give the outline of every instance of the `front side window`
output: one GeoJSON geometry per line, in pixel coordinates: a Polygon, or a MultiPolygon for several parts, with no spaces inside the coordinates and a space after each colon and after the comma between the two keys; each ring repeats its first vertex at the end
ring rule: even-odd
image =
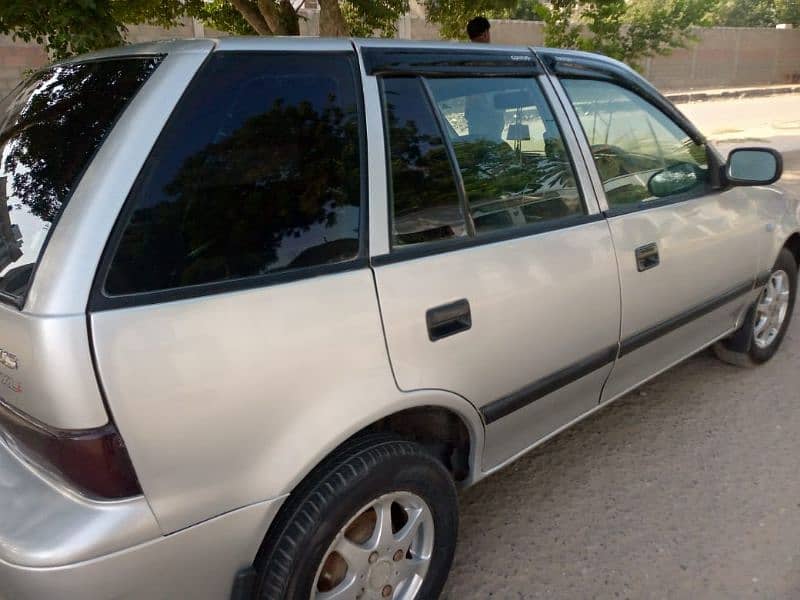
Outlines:
{"type": "Polygon", "coordinates": [[[611,83],[592,80],[567,80],[562,82],[583,126],[610,206],[630,205],[662,198],[679,198],[709,190],[709,170],[705,146],[697,143],[665,114],[633,92],[611,83]]]}
{"type": "Polygon", "coordinates": [[[58,65],[37,73],[0,102],[0,295],[21,302],[30,284],[32,275],[50,229],[64,209],[82,174],[127,104],[161,61],[159,57],[122,57],[113,59],[58,65]]]}
{"type": "Polygon", "coordinates": [[[479,236],[502,230],[586,214],[560,130],[534,78],[394,78],[384,80],[383,87],[390,158],[394,247],[458,237],[479,236]]]}
{"type": "Polygon", "coordinates": [[[350,261],[359,254],[361,183],[359,119],[353,58],[345,55],[244,53],[222,52],[213,55],[188,89],[160,137],[131,195],[130,213],[106,279],[105,292],[110,295],[140,293],[247,278],[350,261]]]}

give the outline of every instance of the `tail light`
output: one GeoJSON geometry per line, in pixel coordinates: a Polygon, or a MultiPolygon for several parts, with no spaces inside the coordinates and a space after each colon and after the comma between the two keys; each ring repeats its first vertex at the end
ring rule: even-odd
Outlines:
{"type": "Polygon", "coordinates": [[[118,499],[141,494],[142,491],[123,441],[113,422],[99,428],[76,430],[68,430],[52,428],[13,408],[0,398],[0,436],[13,448],[25,457],[66,482],[85,495],[102,499],[118,499]]]}

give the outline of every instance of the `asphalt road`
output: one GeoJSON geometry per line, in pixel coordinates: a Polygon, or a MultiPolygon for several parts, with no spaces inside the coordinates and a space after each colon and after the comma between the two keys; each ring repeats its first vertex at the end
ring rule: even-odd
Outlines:
{"type": "MultiPolygon", "coordinates": [[[[547,598],[559,599],[608,598],[728,599],[733,598],[799,599],[800,591],[800,303],[780,353],[769,363],[756,369],[742,369],[723,364],[706,351],[672,369],[462,494],[460,538],[454,565],[444,596],[447,600],[547,598]]],[[[772,144],[785,152],[786,172],[783,183],[800,195],[800,96],[692,104],[680,107],[725,151],[733,145],[772,144]]]]}

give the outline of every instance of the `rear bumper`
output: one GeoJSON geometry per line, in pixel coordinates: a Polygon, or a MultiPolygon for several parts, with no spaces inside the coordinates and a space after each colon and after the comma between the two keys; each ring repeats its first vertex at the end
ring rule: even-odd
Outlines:
{"type": "Polygon", "coordinates": [[[140,497],[118,502],[93,502],[79,497],[44,478],[0,442],[0,596],[0,600],[140,598],[145,599],[170,598],[217,599],[229,597],[236,572],[251,564],[269,524],[281,505],[283,498],[257,503],[228,513],[166,536],[162,535],[145,499],[140,497]]]}
{"type": "Polygon", "coordinates": [[[280,499],[243,508],[175,533],[132,548],[79,563],[56,567],[37,568],[17,566],[0,561],[0,597],[4,600],[40,600],[46,598],[57,598],[61,600],[142,599],[160,599],[191,598],[195,600],[220,600],[230,598],[235,575],[242,568],[252,563],[264,532],[281,503],[280,499]]]}

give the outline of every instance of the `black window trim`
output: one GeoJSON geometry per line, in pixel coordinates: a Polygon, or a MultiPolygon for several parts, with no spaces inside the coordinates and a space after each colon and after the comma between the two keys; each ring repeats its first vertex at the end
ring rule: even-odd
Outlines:
{"type": "Polygon", "coordinates": [[[511,240],[530,237],[537,235],[603,221],[607,217],[602,213],[593,213],[589,214],[575,215],[525,225],[506,228],[480,236],[452,238],[431,242],[399,247],[389,253],[371,257],[371,266],[380,266],[418,259],[511,240]]]}
{"type": "Polygon", "coordinates": [[[670,206],[684,203],[701,198],[707,198],[721,194],[724,190],[712,188],[700,191],[677,194],[670,197],[652,200],[648,200],[626,204],[619,204],[614,206],[610,206],[604,213],[606,217],[611,218],[617,217],[646,210],[670,206]]]}
{"type": "MultiPolygon", "coordinates": [[[[552,219],[543,222],[511,227],[495,232],[478,236],[475,232],[465,188],[453,146],[444,126],[444,117],[439,110],[426,80],[430,75],[422,73],[408,73],[400,77],[420,79],[446,148],[464,213],[468,235],[406,246],[395,246],[393,242],[393,223],[394,201],[390,141],[384,103],[385,97],[383,80],[388,77],[398,77],[395,72],[378,78],[382,107],[388,201],[388,218],[387,229],[389,241],[389,253],[371,257],[371,265],[377,266],[410,260],[478,246],[521,238],[600,221],[607,217],[603,212],[591,213],[582,182],[577,174],[576,161],[565,142],[565,151],[569,160],[584,214],[552,219]]],[[[502,74],[503,78],[533,79],[540,88],[543,99],[552,115],[562,139],[565,140],[564,128],[553,109],[538,78],[545,73],[540,71],[539,75],[514,75],[502,74]]],[[[484,73],[449,73],[447,78],[485,78],[484,73]]]]}
{"type": "Polygon", "coordinates": [[[531,48],[521,48],[517,51],[475,46],[471,48],[429,48],[425,49],[394,47],[385,48],[375,47],[362,47],[361,52],[366,74],[370,76],[383,76],[387,75],[439,77],[464,77],[465,70],[474,76],[487,77],[527,77],[540,75],[545,73],[531,48]]]}
{"type": "MultiPolygon", "coordinates": [[[[433,115],[439,129],[454,178],[466,228],[467,237],[476,237],[476,232],[475,225],[471,213],[470,208],[462,173],[458,162],[453,143],[448,134],[444,116],[438,108],[431,89],[425,77],[419,76],[417,78],[420,82],[425,95],[429,108],[433,115]]],[[[390,250],[394,248],[393,240],[390,238],[390,250]]]]}
{"type": "Polygon", "coordinates": [[[165,124],[149,152],[125,200],[106,243],[94,277],[87,307],[88,313],[171,302],[227,293],[267,287],[328,275],[336,274],[368,268],[369,264],[369,206],[366,127],[362,78],[355,50],[313,51],[266,50],[215,50],[209,53],[181,94],[165,124]],[[355,87],[356,109],[358,113],[360,181],[359,252],[353,259],[340,262],[285,270],[266,274],[123,295],[108,295],[105,290],[105,282],[112,262],[129,220],[136,207],[135,198],[143,183],[142,176],[144,169],[148,165],[161,138],[194,83],[212,58],[222,54],[309,56],[344,56],[348,59],[355,87]]]}
{"type": "MultiPolygon", "coordinates": [[[[97,155],[133,101],[140,93],[150,78],[166,57],[166,53],[153,52],[140,54],[125,54],[97,57],[84,60],[69,60],[51,64],[34,71],[6,95],[1,100],[5,99],[30,80],[40,74],[53,69],[79,65],[141,59],[157,59],[155,68],[140,85],[136,92],[124,103],[119,112],[111,123],[106,134],[82,167],[71,189],[62,201],[62,205],[68,204],[75,193],[80,186],[84,176],[94,161],[97,155]]],[[[30,291],[35,282],[37,274],[55,230],[65,210],[60,210],[52,222],[43,242],[33,269],[29,277],[29,282],[23,294],[19,297],[0,290],[0,302],[16,307],[20,311],[24,310],[30,291]]],[[[0,131],[5,126],[7,118],[0,122],[0,131]]]]}

